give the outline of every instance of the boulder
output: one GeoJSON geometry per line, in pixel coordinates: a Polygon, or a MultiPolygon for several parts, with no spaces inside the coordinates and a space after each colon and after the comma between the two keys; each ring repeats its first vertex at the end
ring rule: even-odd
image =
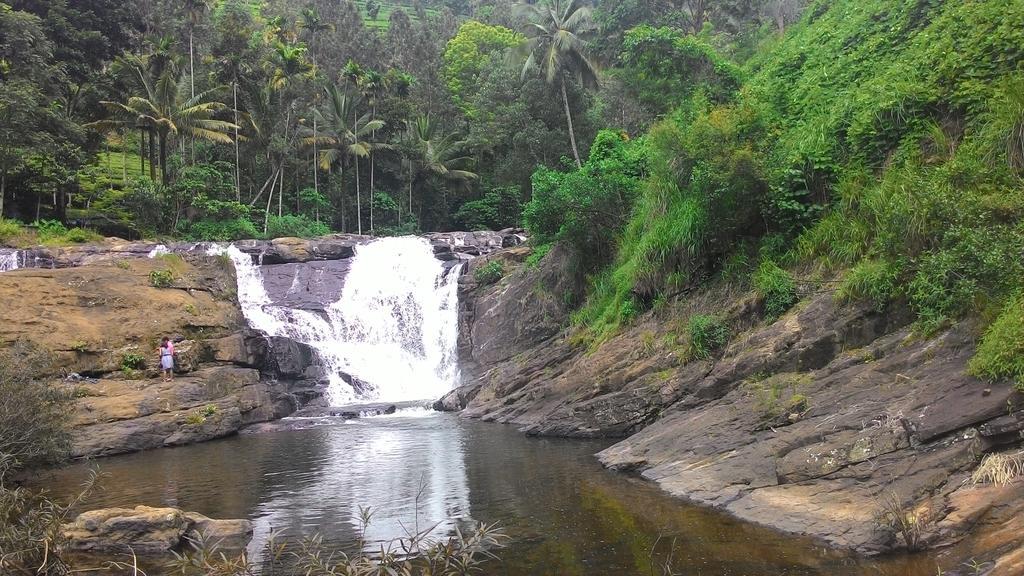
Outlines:
{"type": "Polygon", "coordinates": [[[201,533],[209,542],[220,542],[219,547],[225,551],[239,551],[245,548],[252,536],[253,528],[249,520],[213,520],[199,514],[187,512],[174,508],[155,508],[144,506],[132,508],[114,508],[83,512],[72,522],[63,526],[62,531],[68,550],[78,552],[115,553],[134,553],[141,556],[155,556],[182,550],[188,543],[187,538],[194,538],[201,533]]]}
{"type": "Polygon", "coordinates": [[[390,403],[375,403],[371,404],[357,404],[333,407],[306,407],[296,412],[293,416],[306,418],[317,417],[337,417],[347,419],[355,419],[359,418],[394,414],[398,410],[398,405],[390,403]]]}
{"type": "Polygon", "coordinates": [[[438,400],[434,402],[432,406],[434,410],[445,412],[458,412],[465,408],[476,395],[479,392],[480,386],[477,382],[469,385],[459,387],[451,391],[438,400]]]}

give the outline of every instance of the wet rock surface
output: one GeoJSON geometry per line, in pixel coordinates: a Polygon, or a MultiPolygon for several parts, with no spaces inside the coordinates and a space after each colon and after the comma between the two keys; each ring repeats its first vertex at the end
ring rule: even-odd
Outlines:
{"type": "MultiPolygon", "coordinates": [[[[932,512],[922,529],[928,546],[963,540],[978,522],[999,524],[1003,507],[986,508],[969,519],[953,515],[954,505],[985,452],[1019,444],[1024,398],[1007,382],[985,383],[967,374],[966,365],[973,354],[977,332],[970,324],[959,324],[932,338],[915,335],[907,311],[897,308],[879,312],[866,305],[839,305],[829,292],[811,295],[776,323],[761,322],[757,299],[724,287],[690,297],[644,317],[605,342],[576,344],[567,327],[567,311],[543,291],[558,290],[560,263],[547,256],[536,269],[513,268],[500,283],[487,287],[469,285],[464,293],[464,320],[470,329],[461,349],[471,367],[463,386],[437,403],[442,409],[462,410],[462,416],[518,425],[527,434],[578,437],[616,437],[624,439],[597,455],[606,466],[651,480],[673,494],[779,530],[818,537],[832,545],[875,555],[905,546],[885,520],[885,501],[893,499],[909,510],[926,505],[932,512]],[[711,359],[695,359],[684,336],[690,314],[724,311],[734,331],[731,343],[711,359]]],[[[505,257],[505,263],[522,261],[525,255],[512,249],[488,258],[505,257]]],[[[1020,483],[1008,501],[1024,501],[1020,483]]],[[[1006,546],[986,545],[989,555],[1006,546]]],[[[1019,533],[1010,540],[1020,547],[1024,540],[1019,533]]]]}
{"type": "Polygon", "coordinates": [[[132,553],[142,556],[157,556],[183,551],[190,541],[201,539],[205,541],[218,543],[218,549],[226,553],[243,551],[253,535],[253,524],[247,520],[215,520],[193,512],[185,512],[175,508],[155,508],[139,506],[134,508],[114,508],[83,512],[72,522],[61,527],[67,548],[71,552],[114,553],[132,553]]]}

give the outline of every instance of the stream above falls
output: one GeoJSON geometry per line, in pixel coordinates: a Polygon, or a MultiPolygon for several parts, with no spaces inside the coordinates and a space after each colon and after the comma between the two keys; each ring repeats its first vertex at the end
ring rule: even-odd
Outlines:
{"type": "MultiPolygon", "coordinates": [[[[366,534],[369,547],[436,523],[438,537],[475,522],[498,523],[512,540],[485,572],[509,576],[585,574],[591,576],[649,574],[669,557],[676,574],[727,575],[857,575],[930,576],[936,574],[936,558],[927,554],[868,560],[832,550],[810,540],[782,535],[673,499],[648,482],[602,469],[591,454],[607,446],[607,441],[527,438],[511,427],[473,421],[416,408],[396,415],[347,421],[326,420],[314,428],[242,435],[207,443],[108,458],[99,463],[103,487],[83,505],[83,509],[134,505],[172,506],[219,518],[248,518],[256,525],[250,551],[256,559],[272,529],[293,538],[319,533],[330,546],[350,549],[360,533],[359,506],[370,506],[375,513],[366,534]]],[[[76,493],[94,463],[83,463],[38,474],[32,481],[64,498],[76,493]]]]}

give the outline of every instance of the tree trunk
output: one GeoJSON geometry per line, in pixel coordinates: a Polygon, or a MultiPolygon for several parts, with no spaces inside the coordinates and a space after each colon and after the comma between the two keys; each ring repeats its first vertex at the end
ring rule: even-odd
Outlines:
{"type": "Polygon", "coordinates": [[[577,146],[571,113],[568,101],[566,85],[564,75],[561,77],[561,92],[565,111],[572,150],[577,167],[578,168],[582,167],[581,161],[577,146]]]}
{"type": "Polygon", "coordinates": [[[237,105],[237,77],[232,81],[233,97],[233,114],[235,127],[234,130],[235,172],[236,202],[240,202],[240,165],[239,142],[238,114],[237,105]]]}
{"type": "Polygon", "coordinates": [[[280,172],[280,177],[278,199],[278,215],[279,219],[282,215],[283,195],[283,190],[285,177],[284,170],[284,164],[285,160],[282,158],[282,166],[280,172]]]}
{"type": "Polygon", "coordinates": [[[414,179],[412,162],[410,159],[409,170],[409,180],[408,197],[409,201],[408,208],[408,212],[411,219],[413,212],[413,206],[412,202],[413,198],[413,183],[414,179]]]}
{"type": "Polygon", "coordinates": [[[4,206],[6,183],[6,177],[7,173],[5,169],[0,174],[0,219],[4,218],[3,217],[4,211],[4,206]]]}
{"type": "Polygon", "coordinates": [[[156,182],[156,153],[155,146],[156,148],[155,136],[152,129],[149,129],[148,140],[149,168],[151,181],[156,182]]]}
{"type": "Polygon", "coordinates": [[[122,153],[122,187],[124,190],[127,186],[127,158],[126,145],[127,133],[122,135],[121,145],[122,153]]]}
{"type": "MultiPolygon", "coordinates": [[[[190,77],[190,82],[191,98],[195,98],[195,86],[194,81],[195,77],[194,68],[194,51],[193,47],[194,29],[194,25],[189,25],[189,55],[190,77]]],[[[190,137],[189,141],[190,145],[190,163],[194,163],[195,156],[194,141],[194,137],[190,137]]],[[[182,140],[182,146],[184,149],[184,140],[182,140]]]]}
{"type": "Polygon", "coordinates": [[[160,159],[161,179],[161,183],[165,185],[168,183],[168,179],[166,155],[166,146],[167,136],[165,133],[161,132],[159,136],[159,149],[160,159]]]}
{"type": "Polygon", "coordinates": [[[193,28],[190,24],[189,29],[189,37],[190,81],[191,97],[195,98],[194,72],[194,52],[193,43],[194,33],[193,28]]]}
{"type": "Polygon", "coordinates": [[[313,158],[312,156],[313,172],[314,187],[316,202],[316,220],[318,224],[320,220],[319,207],[318,176],[319,168],[318,161],[317,132],[318,128],[317,119],[317,113],[314,109],[313,120],[313,158]]]}
{"type": "Polygon", "coordinates": [[[315,95],[314,100],[313,123],[313,175],[316,204],[315,212],[316,222],[320,223],[318,176],[319,169],[318,158],[318,148],[317,139],[318,131],[317,112],[320,94],[316,84],[316,75],[318,71],[316,54],[317,42],[317,34],[313,31],[311,41],[311,49],[313,64],[313,88],[315,95]]]}
{"type": "Polygon", "coordinates": [[[374,213],[373,209],[374,199],[374,161],[373,154],[371,151],[370,156],[370,177],[369,200],[370,233],[372,236],[374,233],[374,213]]]}
{"type": "Polygon", "coordinates": [[[361,219],[361,197],[360,180],[359,159],[357,155],[355,158],[355,174],[357,197],[357,226],[358,234],[362,236],[361,219]]]}
{"type": "MultiPolygon", "coordinates": [[[[370,232],[372,236],[375,230],[374,223],[374,214],[373,209],[375,189],[375,182],[374,178],[375,174],[375,165],[373,152],[371,148],[370,155],[370,183],[369,198],[370,220],[370,232]]],[[[376,102],[374,102],[371,119],[376,120],[376,102]]],[[[376,142],[376,132],[374,129],[371,136],[373,141],[376,142]]]]}
{"type": "Polygon", "coordinates": [[[269,215],[273,197],[274,195],[274,188],[276,183],[276,179],[280,174],[280,170],[274,172],[273,180],[270,185],[270,193],[268,197],[267,204],[265,210],[263,233],[266,234],[268,229],[269,215]]]}
{"type": "Polygon", "coordinates": [[[145,168],[145,158],[146,154],[145,147],[145,135],[144,131],[140,127],[140,148],[139,152],[140,160],[140,171],[141,177],[144,177],[146,169],[145,168]]]}

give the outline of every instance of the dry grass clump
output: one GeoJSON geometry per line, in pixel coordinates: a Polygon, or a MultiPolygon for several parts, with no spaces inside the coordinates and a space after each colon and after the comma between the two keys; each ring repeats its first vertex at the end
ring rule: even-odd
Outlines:
{"type": "Polygon", "coordinates": [[[992,484],[998,486],[1005,486],[1011,483],[1016,479],[1024,476],[1024,451],[1015,454],[997,453],[986,455],[972,475],[971,480],[972,485],[985,484],[992,484]]]}

